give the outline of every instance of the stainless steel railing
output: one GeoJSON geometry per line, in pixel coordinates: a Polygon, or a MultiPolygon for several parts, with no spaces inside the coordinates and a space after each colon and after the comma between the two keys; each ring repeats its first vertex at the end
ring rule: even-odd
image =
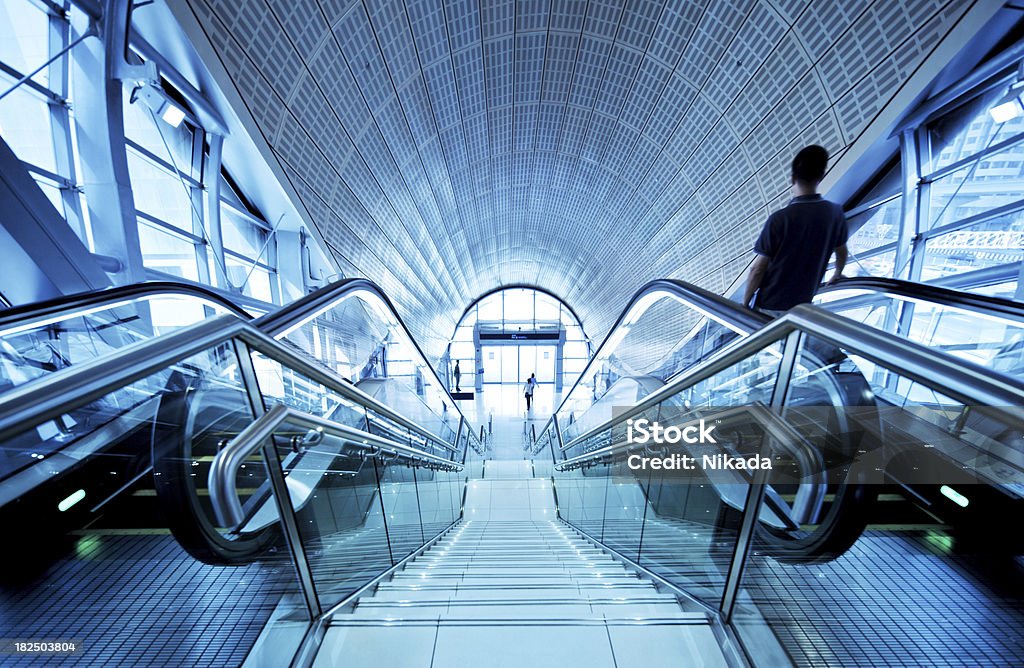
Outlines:
{"type": "Polygon", "coordinates": [[[223,527],[236,528],[246,519],[238,493],[236,473],[246,460],[260,449],[284,423],[314,430],[319,434],[328,434],[342,439],[344,447],[350,451],[363,453],[368,456],[383,456],[417,465],[457,471],[463,468],[461,463],[418,450],[392,440],[378,436],[335,422],[301,412],[289,407],[278,404],[252,423],[229,442],[215,457],[209,472],[209,490],[216,517],[223,527]]]}

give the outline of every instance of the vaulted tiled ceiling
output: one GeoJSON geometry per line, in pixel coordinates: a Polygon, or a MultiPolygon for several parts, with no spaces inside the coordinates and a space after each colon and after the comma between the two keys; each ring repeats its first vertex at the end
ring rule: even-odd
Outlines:
{"type": "Polygon", "coordinates": [[[484,292],[509,283],[544,287],[575,307],[592,337],[602,336],[633,291],[652,277],[679,277],[721,292],[746,265],[753,238],[767,211],[786,200],[788,160],[802,143],[823,143],[836,157],[853,143],[971,3],[939,0],[739,0],[733,1],[563,0],[427,0],[185,0],[310,217],[328,241],[346,273],[370,277],[384,286],[430,351],[437,354],[463,309],[484,292]]]}

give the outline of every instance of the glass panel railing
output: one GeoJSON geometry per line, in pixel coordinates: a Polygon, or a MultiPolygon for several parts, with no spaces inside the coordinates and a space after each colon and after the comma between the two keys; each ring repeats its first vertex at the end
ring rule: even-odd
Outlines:
{"type": "MultiPolygon", "coordinates": [[[[145,285],[129,287],[142,294],[127,294],[122,298],[101,299],[104,293],[96,293],[91,300],[79,304],[74,302],[66,309],[28,307],[0,314],[0,394],[13,388],[61,369],[111,353],[128,345],[170,332],[217,315],[242,312],[211,296],[175,292],[155,286],[150,293],[145,285]]],[[[129,292],[127,287],[116,292],[129,292]]]]}
{"type": "MultiPolygon", "coordinates": [[[[466,481],[461,463],[432,457],[428,454],[278,405],[235,437],[219,455],[218,462],[235,461],[246,453],[262,451],[272,475],[280,476],[278,489],[287,490],[271,500],[281,508],[280,530],[286,537],[311,616],[302,616],[307,624],[349,602],[360,592],[450,528],[462,517],[461,503],[466,481]]],[[[258,646],[251,657],[264,662],[275,649],[258,646]]],[[[225,520],[232,513],[222,503],[220,514],[225,520]]],[[[219,504],[229,497],[219,494],[232,489],[218,488],[219,504]]]]}
{"type": "MultiPolygon", "coordinates": [[[[690,463],[723,454],[733,457],[758,456],[764,433],[753,428],[722,430],[715,444],[658,444],[640,432],[653,425],[675,425],[706,420],[708,424],[727,423],[722,407],[762,406],[770,400],[781,356],[781,344],[775,344],[687,387],[640,408],[620,405],[606,427],[567,445],[555,464],[554,480],[560,518],[712,607],[717,605],[723,594],[730,560],[736,548],[739,522],[749,490],[749,478],[744,471],[722,471],[710,475],[703,467],[661,469],[666,458],[688,457],[690,463]]],[[[767,521],[776,521],[766,509],[767,521]]]]}
{"type": "MultiPolygon", "coordinates": [[[[616,407],[609,419],[558,447],[558,434],[542,433],[538,440],[552,448],[559,517],[732,622],[756,664],[773,665],[781,657],[810,660],[805,640],[810,627],[828,640],[830,662],[856,663],[852,648],[888,641],[885,630],[901,623],[905,614],[920,615],[922,628],[935,606],[921,606],[919,582],[934,582],[930,557],[907,559],[914,546],[864,530],[880,490],[899,486],[955,522],[954,528],[936,522],[928,534],[938,547],[975,540],[1020,546],[1018,537],[1005,535],[1005,518],[1024,493],[1023,389],[1017,381],[893,337],[885,337],[809,307],[800,307],[778,324],[730,347],[713,360],[631,406],[616,407]],[[881,621],[867,625],[822,625],[822,613],[838,600],[881,621]],[[902,562],[852,594],[847,581],[853,574],[873,573],[890,559],[902,562]],[[794,596],[790,583],[799,582],[800,596],[794,596]]],[[[944,610],[956,606],[956,587],[934,596],[944,610]]]]}
{"type": "Polygon", "coordinates": [[[433,369],[387,302],[374,292],[366,289],[356,289],[297,322],[291,322],[280,331],[273,332],[277,338],[294,346],[314,360],[388,405],[403,405],[411,418],[446,442],[453,443],[455,426],[461,413],[433,369]],[[409,396],[416,396],[418,401],[408,402],[409,396]]]}
{"type": "Polygon", "coordinates": [[[685,299],[694,288],[679,283],[655,289],[635,300],[561,404],[556,413],[565,441],[570,440],[608,419],[614,406],[630,405],[639,401],[666,382],[694,368],[723,346],[748,333],[768,319],[718,297],[713,298],[722,311],[713,316],[685,299]]]}

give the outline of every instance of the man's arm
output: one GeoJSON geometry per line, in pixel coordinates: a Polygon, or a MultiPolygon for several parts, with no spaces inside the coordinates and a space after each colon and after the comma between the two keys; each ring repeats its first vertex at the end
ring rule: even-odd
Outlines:
{"type": "Polygon", "coordinates": [[[835,249],[835,255],[836,259],[834,273],[829,279],[827,283],[832,284],[843,278],[843,273],[848,257],[848,250],[846,244],[843,244],[835,249]]]}
{"type": "Polygon", "coordinates": [[[769,259],[766,255],[757,254],[749,270],[744,296],[743,305],[750,306],[755,293],[760,287],[769,264],[769,259]]]}

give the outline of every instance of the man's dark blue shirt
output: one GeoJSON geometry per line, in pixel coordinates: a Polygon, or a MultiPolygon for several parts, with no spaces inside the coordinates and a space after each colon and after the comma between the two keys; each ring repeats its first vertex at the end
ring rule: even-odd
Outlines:
{"type": "Polygon", "coordinates": [[[810,302],[823,277],[833,251],[846,243],[848,234],[846,222],[842,207],[816,194],[796,197],[784,208],[771,214],[766,222],[754,247],[754,251],[769,258],[769,263],[755,300],[754,307],[769,310],[787,310],[798,304],[810,302]]]}

